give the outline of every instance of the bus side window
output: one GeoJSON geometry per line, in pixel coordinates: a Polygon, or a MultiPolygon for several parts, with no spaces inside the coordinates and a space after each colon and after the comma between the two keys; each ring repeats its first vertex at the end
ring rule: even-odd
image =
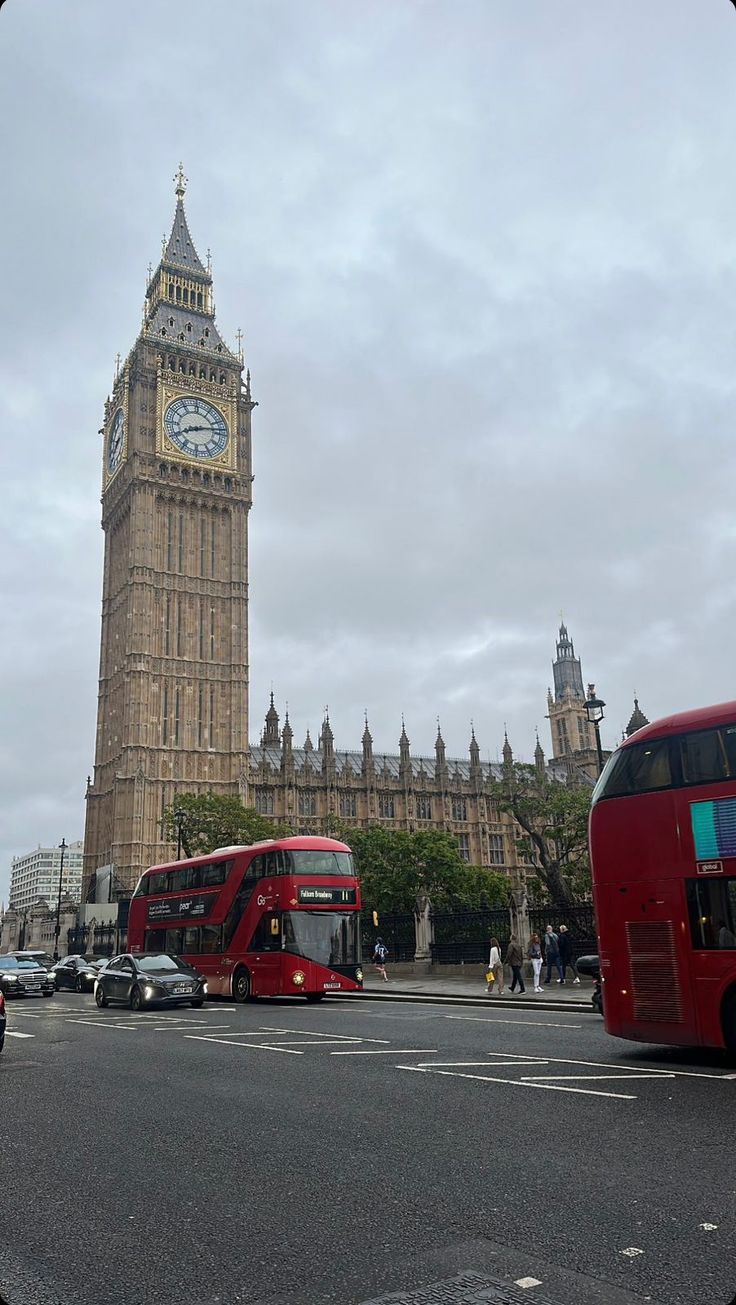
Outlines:
{"type": "Polygon", "coordinates": [[[164,871],[149,876],[148,883],[148,894],[157,894],[167,891],[167,887],[168,873],[164,871]]]}
{"type": "Polygon", "coordinates": [[[720,731],[716,729],[683,734],[678,740],[682,769],[683,783],[688,784],[717,782],[729,777],[727,758],[720,731]]]}
{"type": "Polygon", "coordinates": [[[202,954],[216,954],[222,950],[222,926],[202,926],[200,932],[200,947],[199,949],[202,954]]]}
{"type": "Polygon", "coordinates": [[[251,877],[251,866],[248,871],[234,899],[224,923],[223,930],[223,948],[228,948],[239,925],[249,900],[252,895],[256,882],[255,877],[251,877]]]}
{"type": "Polygon", "coordinates": [[[162,952],[166,950],[166,931],[162,929],[156,930],[147,930],[145,934],[144,948],[146,952],[162,952]]]}
{"type": "Polygon", "coordinates": [[[200,930],[196,927],[188,927],[183,930],[184,935],[182,947],[182,952],[185,954],[196,953],[200,952],[199,939],[200,930]]]}
{"type": "Polygon", "coordinates": [[[184,949],[183,943],[185,930],[182,928],[171,928],[166,931],[166,945],[164,951],[175,954],[181,953],[184,949]]]}
{"type": "Polygon", "coordinates": [[[704,880],[688,880],[686,885],[692,944],[695,949],[736,949],[736,878],[704,880]]]}
{"type": "Polygon", "coordinates": [[[279,914],[273,912],[264,914],[259,921],[248,947],[248,952],[259,951],[273,951],[282,949],[282,937],[279,914]]]}

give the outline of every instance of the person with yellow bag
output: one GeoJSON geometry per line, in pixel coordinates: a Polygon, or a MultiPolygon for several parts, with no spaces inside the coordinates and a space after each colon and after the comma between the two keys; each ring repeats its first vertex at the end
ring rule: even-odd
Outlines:
{"type": "Polygon", "coordinates": [[[488,969],[486,974],[487,988],[487,993],[492,994],[494,990],[494,983],[498,983],[498,994],[502,996],[504,989],[504,973],[499,941],[493,936],[490,941],[490,951],[488,969]]]}

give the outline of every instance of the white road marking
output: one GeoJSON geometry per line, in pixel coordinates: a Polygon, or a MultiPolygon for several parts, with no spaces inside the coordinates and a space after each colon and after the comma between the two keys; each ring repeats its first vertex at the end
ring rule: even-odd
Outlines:
{"type": "Polygon", "coordinates": [[[87,1025],[98,1029],[113,1030],[137,1031],[141,1027],[140,1024],[132,1024],[116,1022],[109,1022],[98,1018],[97,1020],[89,1020],[74,1018],[67,1021],[73,1023],[87,1025]]]}
{"type": "Polygon", "coordinates": [[[25,1033],[18,1031],[10,1030],[6,1030],[6,1036],[8,1037],[22,1039],[34,1038],[37,1035],[25,1033]]]}
{"type": "Polygon", "coordinates": [[[554,1091],[558,1091],[626,1100],[637,1100],[632,1094],[620,1094],[580,1088],[566,1087],[555,1084],[513,1080],[484,1075],[460,1074],[444,1069],[433,1070],[423,1066],[413,1066],[397,1065],[396,1068],[430,1075],[434,1074],[444,1076],[457,1077],[495,1083],[515,1087],[522,1086],[554,1091]]]}
{"type": "Polygon", "coordinates": [[[284,1042],[280,1042],[278,1046],[320,1046],[339,1045],[343,1046],[347,1043],[358,1043],[362,1041],[360,1038],[349,1039],[335,1038],[326,1038],[320,1040],[304,1039],[299,1039],[295,1041],[284,1042]]]}
{"type": "MultiPolygon", "coordinates": [[[[175,1024],[160,1025],[150,1026],[154,1032],[169,1031],[182,1031],[182,1026],[175,1024]]],[[[229,1029],[231,1025],[213,1025],[203,1024],[202,1027],[211,1031],[223,1031],[229,1029]]]]}
{"type": "Polygon", "coordinates": [[[701,1230],[708,1231],[713,1231],[718,1229],[718,1225],[708,1222],[704,1222],[698,1225],[701,1230]]]}
{"type": "MultiPolygon", "coordinates": [[[[494,1056],[503,1054],[518,1056],[518,1060],[526,1060],[530,1063],[539,1063],[540,1059],[549,1064],[556,1064],[573,1065],[594,1068],[601,1068],[624,1071],[638,1068],[625,1061],[619,1064],[607,1062],[596,1062],[584,1060],[546,1056],[542,1058],[521,1053],[488,1052],[494,1056]]],[[[666,1077],[692,1077],[723,1081],[727,1076],[723,1074],[690,1071],[658,1069],[648,1066],[642,1066],[641,1074],[666,1077]]]]}
{"type": "Polygon", "coordinates": [[[377,1049],[333,1051],[329,1053],[334,1056],[343,1055],[395,1055],[418,1054],[431,1054],[436,1052],[436,1049],[400,1049],[385,1048],[381,1049],[377,1049]]]}
{"type": "MultiPolygon", "coordinates": [[[[651,1073],[642,1072],[640,1073],[602,1074],[578,1075],[561,1074],[549,1075],[521,1075],[521,1081],[575,1081],[597,1081],[633,1079],[651,1079],[659,1076],[651,1073]]],[[[672,1073],[669,1078],[675,1078],[672,1073]]]]}
{"type": "MultiPolygon", "coordinates": [[[[537,1061],[515,1059],[507,1060],[488,1060],[469,1062],[428,1062],[422,1067],[428,1069],[441,1067],[458,1068],[487,1068],[510,1067],[521,1069],[529,1068],[534,1065],[547,1066],[549,1062],[541,1058],[537,1061]]],[[[398,1048],[396,1054],[401,1054],[398,1048]]]]}
{"type": "Polygon", "coordinates": [[[620,1252],[621,1254],[631,1258],[644,1254],[644,1252],[641,1248],[633,1247],[629,1247],[624,1249],[620,1252]]]}
{"type": "Polygon", "coordinates": [[[335,1033],[324,1033],[312,1030],[304,1030],[288,1028],[277,1028],[269,1026],[259,1026],[261,1032],[284,1034],[292,1034],[349,1041],[354,1041],[358,1040],[378,1044],[388,1044],[390,1040],[386,1039],[364,1038],[359,1035],[342,1035],[335,1033]]]}
{"type": "Polygon", "coordinates": [[[22,1018],[26,1018],[39,1019],[43,1017],[37,1014],[33,1014],[29,1012],[23,1011],[17,1011],[13,1010],[13,1016],[19,1016],[22,1018]]]}
{"type": "Polygon", "coordinates": [[[542,1285],[542,1281],[532,1277],[523,1277],[515,1281],[515,1285],[525,1289],[526,1289],[542,1285]]]}
{"type": "Polygon", "coordinates": [[[189,1040],[193,1040],[204,1041],[210,1043],[218,1043],[222,1045],[260,1049],[265,1049],[273,1051],[281,1051],[285,1054],[299,1055],[303,1055],[303,1052],[262,1043],[229,1042],[221,1038],[208,1037],[201,1035],[184,1034],[185,1038],[189,1040]]]}
{"type": "Polygon", "coordinates": [[[550,1021],[536,1021],[520,1019],[509,1019],[502,1017],[475,1017],[452,1015],[441,1015],[445,1019],[487,1023],[488,1024],[499,1023],[517,1025],[528,1027],[556,1028],[578,1030],[582,1029],[582,1025],[567,1023],[554,1023],[550,1021]]]}

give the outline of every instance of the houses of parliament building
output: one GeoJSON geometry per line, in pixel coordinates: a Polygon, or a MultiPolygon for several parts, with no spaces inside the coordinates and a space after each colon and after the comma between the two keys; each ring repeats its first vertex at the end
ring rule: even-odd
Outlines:
{"type": "MultiPolygon", "coordinates": [[[[228,347],[215,322],[211,266],[197,254],[184,210],[185,178],[179,168],[173,224],[156,270],[149,270],[141,328],[105,403],[102,431],[102,523],[105,544],[95,769],[87,784],[84,868],[86,899],[102,874],[120,895],[129,893],[143,868],[173,856],[163,834],[162,813],[182,793],[233,794],[297,832],[320,832],[330,816],[349,824],[381,823],[397,829],[453,831],[468,862],[514,874],[519,865],[514,822],[493,805],[488,782],[501,773],[501,765],[482,761],[473,731],[465,758],[448,758],[439,729],[433,757],[413,756],[403,727],[396,752],[375,750],[366,719],[360,750],[337,749],[327,717],[318,739],[296,747],[287,714],[282,726],[272,697],[258,744],[248,742],[248,520],[251,503],[251,418],[255,406],[242,352],[228,347]]],[[[538,740],[534,762],[540,772],[587,781],[596,774],[596,755],[585,711],[581,665],[563,624],[560,630],[548,709],[552,733],[552,759],[546,762],[538,740]]],[[[506,739],[503,760],[513,757],[506,739]]]]}

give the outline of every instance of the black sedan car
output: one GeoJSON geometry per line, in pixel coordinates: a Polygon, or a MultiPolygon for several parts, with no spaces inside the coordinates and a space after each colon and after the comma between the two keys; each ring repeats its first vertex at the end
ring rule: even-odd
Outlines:
{"type": "Polygon", "coordinates": [[[93,992],[94,984],[99,972],[100,965],[99,961],[86,958],[81,955],[72,955],[64,958],[56,964],[51,972],[55,984],[56,990],[67,989],[79,992],[93,992]]]}
{"type": "Polygon", "coordinates": [[[31,959],[24,959],[20,953],[0,956],[0,990],[7,996],[39,995],[45,997],[53,996],[55,990],[54,983],[47,970],[31,959]]]}
{"type": "Polygon", "coordinates": [[[146,953],[136,955],[126,954],[115,957],[99,972],[95,982],[95,999],[99,1008],[114,1002],[124,1003],[136,1012],[149,1005],[177,1005],[188,1004],[194,1007],[202,1007],[206,993],[205,979],[187,963],[175,955],[158,953],[146,953]]]}

